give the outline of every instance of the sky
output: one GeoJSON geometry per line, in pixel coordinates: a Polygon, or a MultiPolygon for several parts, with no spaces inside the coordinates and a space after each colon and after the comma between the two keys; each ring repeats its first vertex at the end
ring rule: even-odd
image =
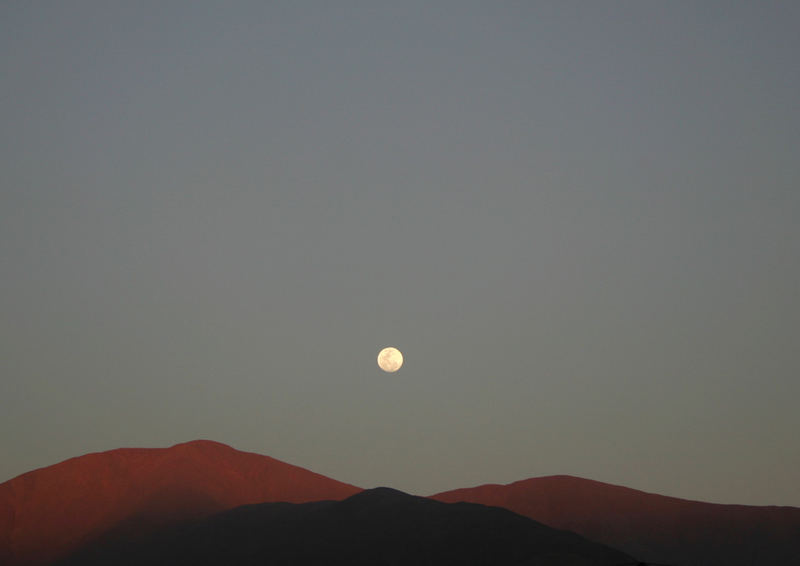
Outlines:
{"type": "Polygon", "coordinates": [[[800,362],[800,65],[800,5],[796,2],[523,2],[419,1],[391,2],[198,2],[2,2],[0,15],[0,481],[81,454],[123,447],[162,447],[204,437],[282,460],[364,488],[385,485],[417,494],[566,473],[671,496],[714,502],[800,506],[800,362]],[[377,368],[376,353],[387,345],[401,349],[406,364],[394,375],[377,368]]]}

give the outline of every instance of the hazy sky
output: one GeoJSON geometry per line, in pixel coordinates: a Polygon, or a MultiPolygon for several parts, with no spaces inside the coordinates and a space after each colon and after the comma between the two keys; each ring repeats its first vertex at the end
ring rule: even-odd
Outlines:
{"type": "Polygon", "coordinates": [[[80,454],[126,446],[160,447],[203,437],[268,455],[362,487],[387,485],[417,494],[564,473],[674,496],[717,502],[800,505],[800,184],[800,2],[469,2],[3,2],[0,15],[0,481],[80,454]],[[406,365],[395,375],[377,369],[376,353],[389,344],[403,350],[406,365]]]}

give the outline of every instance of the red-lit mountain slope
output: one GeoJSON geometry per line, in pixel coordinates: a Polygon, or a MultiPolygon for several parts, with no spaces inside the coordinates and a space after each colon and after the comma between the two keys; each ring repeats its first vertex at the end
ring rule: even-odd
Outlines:
{"type": "Polygon", "coordinates": [[[242,452],[222,444],[209,441],[195,441],[163,449],[121,449],[82,456],[24,474],[0,485],[0,564],[11,566],[32,566],[45,564],[63,556],[97,538],[115,533],[148,532],[170,523],[252,503],[285,501],[295,503],[323,500],[341,500],[362,490],[266,456],[242,452]]]}
{"type": "Polygon", "coordinates": [[[469,502],[502,507],[553,527],[572,531],[591,539],[622,550],[642,560],[685,566],[788,564],[800,565],[800,508],[710,504],[651,494],[627,488],[569,476],[551,476],[525,480],[506,485],[488,485],[439,493],[431,498],[444,502],[469,502]]]}

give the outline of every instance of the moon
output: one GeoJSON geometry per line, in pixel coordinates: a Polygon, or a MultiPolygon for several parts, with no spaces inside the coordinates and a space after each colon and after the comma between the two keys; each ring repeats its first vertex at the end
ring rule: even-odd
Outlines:
{"type": "Polygon", "coordinates": [[[377,363],[382,370],[389,373],[393,373],[399,370],[403,364],[403,355],[399,350],[393,347],[386,347],[379,352],[377,359],[377,363]]]}

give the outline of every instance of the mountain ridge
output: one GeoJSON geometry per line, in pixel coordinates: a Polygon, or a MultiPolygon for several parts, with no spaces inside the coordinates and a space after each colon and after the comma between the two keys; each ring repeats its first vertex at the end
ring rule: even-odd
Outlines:
{"type": "Polygon", "coordinates": [[[123,448],[83,455],[23,474],[0,485],[0,562],[9,566],[45,564],[136,517],[137,525],[130,528],[155,528],[191,517],[202,516],[250,503],[283,500],[297,503],[325,499],[340,499],[356,493],[362,489],[270,457],[236,450],[224,444],[207,440],[195,440],[164,448],[123,448]]]}
{"type": "Polygon", "coordinates": [[[308,564],[386,565],[407,564],[498,566],[512,565],[614,566],[634,561],[624,553],[567,531],[557,530],[504,509],[468,503],[446,504],[427,498],[414,496],[389,488],[375,488],[360,492],[341,501],[321,501],[301,504],[269,503],[246,505],[134,541],[115,541],[108,545],[85,549],[56,566],[98,566],[109,564],[123,566],[191,564],[197,566],[220,564],[266,564],[300,566],[308,564]]]}
{"type": "MultiPolygon", "coordinates": [[[[361,488],[267,456],[241,451],[212,440],[195,440],[163,448],[122,448],[79,456],[22,474],[0,485],[0,563],[4,566],[45,566],[96,540],[143,535],[189,519],[197,519],[245,505],[282,501],[297,503],[326,500],[338,501],[362,492],[361,488]]],[[[433,494],[430,499],[451,503],[461,501],[502,508],[557,529],[566,530],[621,550],[641,560],[662,564],[748,566],[752,563],[777,562],[800,564],[800,508],[785,506],[755,506],[699,502],[646,492],[569,475],[554,475],[520,480],[509,484],[487,484],[433,494]]],[[[377,493],[389,500],[400,491],[381,487],[377,493]]]]}
{"type": "Polygon", "coordinates": [[[490,484],[447,491],[432,495],[433,499],[445,502],[464,501],[502,507],[556,528],[567,529],[622,550],[644,560],[688,565],[697,564],[719,564],[748,566],[752,563],[791,561],[800,564],[800,514],[800,508],[785,506],[753,506],[699,502],[651,493],[573,476],[556,475],[525,479],[505,485],[490,484]]]}
{"type": "Polygon", "coordinates": [[[755,508],[779,508],[800,509],[800,507],[792,505],[726,503],[672,495],[666,495],[646,490],[569,474],[550,474],[543,476],[534,476],[506,483],[497,483],[491,482],[434,493],[425,497],[435,497],[440,494],[463,490],[473,490],[483,488],[508,487],[536,480],[574,480],[597,486],[613,487],[626,492],[634,492],[643,495],[652,495],[676,501],[712,505],[722,505],[730,507],[755,508]]]}

